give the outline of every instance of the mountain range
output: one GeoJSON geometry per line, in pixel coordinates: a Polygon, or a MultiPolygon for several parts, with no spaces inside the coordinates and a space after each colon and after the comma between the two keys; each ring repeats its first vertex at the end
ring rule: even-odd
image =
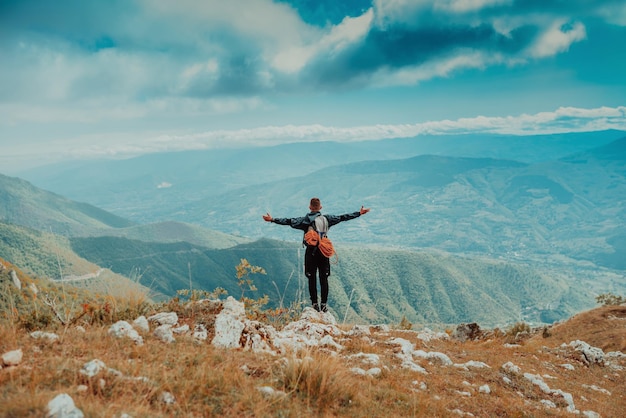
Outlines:
{"type": "Polygon", "coordinates": [[[294,144],[268,148],[158,154],[126,160],[48,167],[23,173],[23,177],[39,187],[18,178],[0,176],[0,219],[4,224],[46,231],[66,237],[65,248],[77,256],[120,275],[137,277],[157,295],[172,296],[177,290],[191,286],[210,290],[221,286],[234,296],[241,292],[234,279],[234,268],[242,257],[266,269],[267,275],[254,278],[260,294],[269,294],[272,305],[306,299],[301,271],[302,253],[300,232],[261,221],[265,211],[277,217],[304,216],[310,196],[320,196],[326,213],[349,213],[364,205],[372,209],[367,216],[335,226],[331,232],[340,257],[331,277],[331,301],[337,313],[370,322],[408,320],[437,324],[476,321],[489,326],[521,320],[550,323],[592,306],[594,296],[603,292],[625,293],[626,237],[624,198],[626,194],[626,134],[616,131],[529,137],[469,136],[360,142],[353,144],[294,144]],[[418,153],[420,147],[431,153],[418,153]]]}

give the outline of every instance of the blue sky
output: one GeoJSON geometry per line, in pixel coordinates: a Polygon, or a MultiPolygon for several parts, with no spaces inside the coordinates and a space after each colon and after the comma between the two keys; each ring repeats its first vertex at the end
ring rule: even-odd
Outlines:
{"type": "Polygon", "coordinates": [[[5,173],[40,164],[75,158],[126,157],[151,152],[231,146],[273,145],[285,142],[325,140],[349,141],[411,136],[427,133],[486,132],[522,134],[626,128],[626,3],[622,0],[278,0],[116,0],[100,1],[78,0],[1,0],[0,9],[0,161],[5,173]]]}

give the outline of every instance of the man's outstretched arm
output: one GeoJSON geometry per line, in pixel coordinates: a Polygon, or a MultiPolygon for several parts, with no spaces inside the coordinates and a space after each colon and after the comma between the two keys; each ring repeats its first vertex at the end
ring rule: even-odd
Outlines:
{"type": "Polygon", "coordinates": [[[341,215],[325,215],[328,220],[330,226],[332,226],[342,222],[354,219],[363,215],[369,212],[370,210],[369,208],[365,208],[362,206],[359,211],[354,212],[341,215]]]}

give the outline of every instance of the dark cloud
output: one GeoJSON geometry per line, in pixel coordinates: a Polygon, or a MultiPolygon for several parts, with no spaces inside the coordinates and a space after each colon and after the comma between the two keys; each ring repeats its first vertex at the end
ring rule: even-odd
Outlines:
{"type": "MultiPolygon", "coordinates": [[[[375,16],[374,23],[364,39],[340,52],[323,52],[310,62],[301,76],[318,88],[332,89],[350,86],[367,84],[372,76],[381,70],[392,71],[405,68],[414,68],[440,60],[474,52],[501,57],[501,61],[523,61],[533,58],[529,52],[539,40],[540,36],[550,30],[554,23],[565,21],[560,30],[567,34],[574,26],[573,22],[583,22],[596,19],[610,7],[623,6],[623,0],[603,0],[592,2],[585,0],[518,0],[514,2],[488,5],[479,10],[459,10],[453,8],[454,2],[429,4],[405,2],[395,9],[374,9],[375,16]]],[[[555,47],[554,54],[560,52],[555,47]]]]}
{"type": "Polygon", "coordinates": [[[372,0],[276,0],[280,3],[286,3],[296,9],[303,21],[310,24],[324,27],[329,24],[335,25],[341,22],[345,17],[355,17],[359,16],[372,6],[372,0]]]}

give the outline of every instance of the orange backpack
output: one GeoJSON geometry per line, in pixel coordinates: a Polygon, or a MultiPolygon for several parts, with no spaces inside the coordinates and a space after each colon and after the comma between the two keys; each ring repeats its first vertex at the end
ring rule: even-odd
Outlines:
{"type": "Polygon", "coordinates": [[[308,246],[316,246],[325,257],[329,258],[336,254],[333,244],[326,234],[329,228],[328,225],[328,221],[324,215],[318,216],[305,234],[304,239],[308,246]]]}

